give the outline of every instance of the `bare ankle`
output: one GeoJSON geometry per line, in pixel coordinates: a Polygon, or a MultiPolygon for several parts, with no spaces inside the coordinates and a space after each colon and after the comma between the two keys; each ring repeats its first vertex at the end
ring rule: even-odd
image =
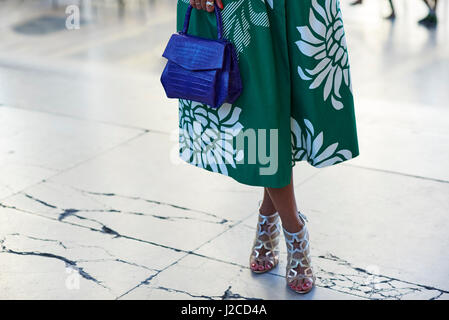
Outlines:
{"type": "Polygon", "coordinates": [[[259,210],[260,215],[269,216],[277,212],[276,208],[274,206],[271,202],[272,201],[266,201],[266,199],[265,199],[261,202],[259,210]]]}
{"type": "Polygon", "coordinates": [[[299,219],[294,219],[296,220],[285,222],[287,223],[283,222],[283,227],[287,232],[291,233],[295,233],[299,232],[303,229],[304,225],[304,223],[299,219]]]}
{"type": "Polygon", "coordinates": [[[268,216],[272,215],[277,212],[275,208],[273,207],[263,206],[263,205],[259,208],[259,212],[261,215],[268,216]]]}

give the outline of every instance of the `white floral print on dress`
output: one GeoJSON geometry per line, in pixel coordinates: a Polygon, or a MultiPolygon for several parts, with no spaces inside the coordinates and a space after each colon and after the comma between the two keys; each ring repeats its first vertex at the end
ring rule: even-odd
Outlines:
{"type": "MultiPolygon", "coordinates": [[[[266,2],[273,9],[273,0],[261,0],[260,4],[253,3],[253,1],[243,0],[229,0],[226,4],[222,12],[224,34],[225,38],[232,40],[232,41],[236,48],[238,57],[251,43],[251,28],[256,27],[269,28],[270,24],[267,12],[264,10],[256,10],[253,5],[262,9],[266,7],[263,6],[266,2]]],[[[191,0],[180,0],[188,5],[191,0]]]]}
{"type": "Polygon", "coordinates": [[[206,105],[196,102],[184,100],[180,100],[179,105],[180,133],[179,137],[180,153],[181,159],[200,168],[209,168],[214,172],[218,172],[228,176],[228,165],[236,169],[236,161],[242,157],[243,150],[238,151],[234,147],[233,142],[233,138],[237,136],[243,127],[239,120],[241,109],[235,106],[229,104],[225,104],[217,109],[210,108],[206,105]]]}
{"type": "Polygon", "coordinates": [[[310,120],[304,119],[304,127],[302,128],[296,120],[291,116],[292,145],[293,151],[293,161],[301,161],[305,160],[315,167],[320,168],[336,164],[352,158],[352,152],[346,149],[338,150],[339,143],[333,143],[324,149],[323,144],[324,136],[323,132],[316,134],[315,130],[310,120]]]}
{"type": "Polygon", "coordinates": [[[309,25],[297,27],[302,39],[296,42],[301,53],[309,57],[313,57],[317,62],[313,69],[304,69],[298,65],[298,72],[301,79],[311,82],[309,89],[316,89],[320,87],[323,89],[323,98],[326,102],[330,98],[333,108],[340,111],[344,107],[340,91],[343,81],[352,93],[347,47],[341,14],[338,0],[326,0],[323,2],[324,6],[320,5],[317,0],[312,0],[312,4],[309,15],[309,25]]]}
{"type": "Polygon", "coordinates": [[[270,6],[273,10],[273,1],[275,0],[262,0],[262,2],[267,2],[270,6]]]}
{"type": "MultiPolygon", "coordinates": [[[[232,40],[232,41],[236,48],[238,55],[244,51],[246,47],[248,47],[251,41],[251,28],[258,27],[269,28],[270,24],[266,10],[256,10],[253,5],[262,9],[264,9],[265,0],[264,0],[259,4],[246,0],[235,0],[227,3],[222,13],[225,38],[232,40]]],[[[272,0],[267,0],[271,7],[272,7],[272,0]]]]}

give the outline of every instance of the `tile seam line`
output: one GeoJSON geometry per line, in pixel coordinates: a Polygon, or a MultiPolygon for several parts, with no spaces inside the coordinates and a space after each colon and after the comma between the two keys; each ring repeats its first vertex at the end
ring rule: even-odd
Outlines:
{"type": "MultiPolygon", "coordinates": [[[[184,255],[170,264],[169,265],[150,277],[151,280],[171,267],[177,264],[182,260],[187,257],[192,255],[206,259],[223,263],[236,266],[245,269],[249,269],[249,268],[234,262],[229,261],[220,259],[210,256],[202,254],[195,252],[205,244],[209,243],[234,227],[241,223],[247,218],[253,214],[251,214],[244,218],[238,221],[233,225],[229,228],[221,232],[212,238],[199,245],[198,247],[192,250],[183,250],[177,249],[173,247],[163,246],[164,248],[174,250],[179,250],[185,253],[184,255]]],[[[445,293],[449,293],[449,291],[442,289],[423,284],[415,283],[410,281],[404,280],[386,275],[381,275],[390,279],[410,284],[424,288],[428,290],[436,290],[445,293]]],[[[117,296],[116,299],[119,299],[124,296],[133,291],[139,287],[143,284],[148,281],[148,277],[141,282],[121,295],[117,296]]],[[[140,239],[122,235],[121,236],[129,240],[140,241],[150,245],[159,245],[161,244],[151,243],[147,241],[143,241],[140,239]]],[[[355,296],[362,297],[362,296],[353,293],[349,293],[325,286],[318,286],[320,287],[334,291],[341,292],[355,296]]],[[[82,225],[70,223],[72,225],[76,227],[87,228],[87,227],[82,225]]],[[[54,219],[44,216],[38,214],[37,216],[46,219],[52,220],[54,219]]],[[[284,277],[278,274],[269,272],[272,276],[279,277],[284,277]]],[[[36,214],[29,212],[25,212],[23,213],[31,214],[36,216],[36,214]]],[[[100,230],[90,230],[100,232],[100,230]]]]}
{"type": "MultiPolygon", "coordinates": [[[[387,275],[378,275],[384,277],[385,277],[393,281],[397,281],[412,285],[429,290],[435,290],[444,293],[448,294],[449,290],[439,288],[434,286],[423,284],[417,283],[407,280],[402,280],[396,277],[387,275]]],[[[179,260],[183,259],[187,256],[192,255],[200,257],[209,260],[215,261],[249,270],[250,268],[244,265],[230,261],[224,260],[210,256],[198,253],[191,251],[193,252],[185,253],[187,254],[179,259],[179,260]]],[[[330,287],[323,285],[317,285],[319,287],[348,294],[359,297],[367,298],[363,296],[355,293],[350,293],[343,291],[330,287]]],[[[268,272],[266,273],[275,277],[286,277],[274,272],[268,272]]],[[[352,265],[351,268],[355,268],[352,265]]]]}
{"type": "MultiPolygon", "coordinates": [[[[165,271],[177,264],[183,259],[192,255],[202,257],[209,260],[215,260],[214,258],[204,255],[197,253],[198,250],[205,245],[211,242],[230,230],[240,224],[249,217],[255,213],[252,213],[247,216],[237,221],[232,225],[228,228],[217,234],[211,238],[201,244],[197,247],[191,250],[169,265],[161,270],[156,274],[150,277],[151,281],[165,271]]],[[[120,299],[125,296],[137,289],[146,282],[148,278],[142,281],[135,286],[127,291],[116,297],[116,300],[120,299]]],[[[222,260],[224,261],[220,261],[227,264],[235,265],[233,263],[222,260]]]]}
{"type": "Polygon", "coordinates": [[[294,184],[294,188],[299,187],[303,185],[309,181],[314,178],[321,173],[322,173],[322,170],[321,170],[317,172],[308,177],[302,181],[297,183],[298,184],[294,184]]]}
{"type": "MultiPolygon", "coordinates": [[[[137,26],[132,30],[122,31],[117,34],[110,35],[99,41],[93,47],[101,45],[106,45],[114,42],[123,40],[124,39],[128,39],[132,37],[143,33],[147,31],[151,27],[157,26],[166,23],[173,22],[173,18],[170,14],[169,16],[163,16],[162,18],[158,18],[159,20],[148,22],[143,25],[137,26]]],[[[80,51],[88,49],[89,45],[83,44],[76,47],[51,55],[54,58],[62,57],[79,53],[80,51]]]]}
{"type": "Polygon", "coordinates": [[[389,174],[392,174],[401,176],[413,178],[430,181],[447,184],[449,184],[449,181],[447,180],[434,178],[416,175],[400,172],[396,171],[377,168],[363,166],[351,164],[341,164],[344,166],[349,167],[358,168],[366,170],[381,172],[389,174]]]}
{"type": "MultiPolygon", "coordinates": [[[[203,246],[211,242],[230,230],[240,224],[245,220],[253,215],[255,213],[251,213],[251,214],[237,221],[231,226],[225,230],[224,230],[210,239],[201,244],[196,248],[187,252],[181,257],[155,274],[145,279],[132,288],[118,296],[117,296],[115,300],[118,300],[122,298],[137,289],[143,285],[149,285],[151,280],[152,280],[167,270],[176,265],[185,258],[193,255],[199,257],[209,260],[220,262],[226,264],[236,266],[244,269],[248,269],[250,268],[233,262],[215,258],[210,256],[199,253],[198,252],[203,246]]],[[[350,293],[335,289],[324,286],[318,286],[332,291],[338,292],[357,297],[366,298],[354,293],[350,293]]],[[[278,277],[284,277],[274,273],[268,273],[273,276],[278,277]]]]}
{"type": "Polygon", "coordinates": [[[128,143],[148,133],[149,132],[141,132],[125,140],[118,144],[100,152],[77,163],[71,166],[64,169],[58,171],[54,174],[42,179],[35,183],[13,193],[7,196],[0,199],[0,201],[7,199],[16,195],[24,192],[29,189],[34,187],[46,181],[58,176],[63,173],[67,172],[78,167],[79,166],[95,159],[98,157],[108,153],[123,145],[128,143]]]}
{"type": "Polygon", "coordinates": [[[56,112],[41,110],[32,109],[25,106],[14,106],[0,102],[0,108],[16,109],[25,111],[29,112],[33,112],[51,115],[75,120],[84,121],[90,123],[95,123],[113,126],[128,129],[138,130],[147,133],[153,133],[169,135],[170,133],[165,131],[149,129],[147,128],[128,125],[111,122],[95,119],[91,119],[83,117],[77,116],[56,112]]]}

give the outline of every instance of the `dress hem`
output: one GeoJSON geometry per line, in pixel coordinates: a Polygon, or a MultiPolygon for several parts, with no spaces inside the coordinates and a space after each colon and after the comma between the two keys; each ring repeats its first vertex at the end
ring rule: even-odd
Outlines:
{"type": "MultiPolygon", "coordinates": [[[[254,183],[240,177],[233,176],[231,175],[227,175],[223,173],[214,171],[209,168],[205,167],[200,167],[185,160],[181,158],[184,162],[194,167],[205,170],[209,172],[221,175],[232,179],[239,183],[244,184],[249,186],[269,188],[282,188],[287,186],[290,182],[285,184],[273,185],[263,185],[259,183],[254,183]]],[[[322,169],[340,164],[354,159],[360,155],[358,151],[352,158],[343,160],[339,162],[321,167],[312,164],[306,159],[299,160],[295,159],[292,164],[291,168],[295,167],[297,162],[306,162],[313,167],[318,169],[322,169]]],[[[291,182],[291,174],[289,179],[291,182]]]]}

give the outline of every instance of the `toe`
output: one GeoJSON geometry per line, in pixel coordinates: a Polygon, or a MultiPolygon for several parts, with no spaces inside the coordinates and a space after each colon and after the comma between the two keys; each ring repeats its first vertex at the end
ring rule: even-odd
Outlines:
{"type": "Polygon", "coordinates": [[[296,291],[301,291],[302,289],[302,285],[300,280],[295,280],[291,282],[290,285],[291,288],[296,291]]]}
{"type": "Polygon", "coordinates": [[[312,286],[313,284],[311,280],[310,279],[306,279],[306,281],[305,279],[302,285],[302,289],[305,290],[309,290],[312,286]]]}

